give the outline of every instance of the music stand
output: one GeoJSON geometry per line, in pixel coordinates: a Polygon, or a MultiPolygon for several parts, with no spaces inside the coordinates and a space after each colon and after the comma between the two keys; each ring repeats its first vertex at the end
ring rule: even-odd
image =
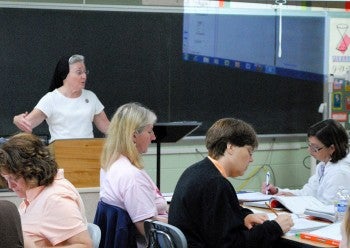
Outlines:
{"type": "Polygon", "coordinates": [[[161,143],[172,143],[176,142],[184,137],[188,135],[198,128],[201,124],[200,122],[169,122],[165,123],[156,123],[153,128],[156,138],[157,139],[151,142],[157,144],[157,169],[156,183],[158,188],[160,189],[160,158],[161,154],[160,151],[161,143]]]}

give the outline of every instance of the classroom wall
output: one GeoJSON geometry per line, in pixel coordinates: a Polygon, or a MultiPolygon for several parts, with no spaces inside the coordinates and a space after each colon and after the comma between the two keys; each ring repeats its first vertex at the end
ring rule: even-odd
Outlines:
{"type": "MultiPolygon", "coordinates": [[[[237,190],[259,190],[262,183],[265,179],[265,175],[267,168],[272,172],[272,182],[276,182],[279,187],[299,188],[306,182],[310,174],[310,170],[304,166],[305,162],[310,168],[310,160],[306,148],[306,136],[295,135],[288,138],[270,137],[259,137],[260,145],[258,149],[253,155],[254,161],[249,167],[245,175],[239,178],[230,180],[237,190]]],[[[206,154],[203,137],[197,137],[193,138],[187,138],[176,143],[170,144],[161,144],[161,192],[170,192],[174,191],[176,183],[182,172],[190,165],[202,159],[206,154]]],[[[92,190],[91,192],[86,189],[80,189],[87,209],[88,221],[92,222],[95,207],[98,199],[98,193],[96,189],[92,190]]],[[[144,160],[145,168],[155,182],[156,180],[156,146],[152,144],[148,153],[144,155],[144,160]]],[[[141,5],[141,0],[90,1],[88,0],[84,3],[113,4],[120,4],[141,5]]],[[[12,193],[0,193],[0,199],[9,199],[17,204],[21,201],[12,193]]],[[[75,0],[65,1],[27,1],[27,3],[82,3],[82,1],[75,0]]],[[[11,1],[15,3],[21,1],[11,1]]],[[[8,2],[0,0],[0,2],[8,2]]]]}
{"type": "MultiPolygon", "coordinates": [[[[281,138],[266,137],[259,136],[259,146],[257,150],[253,155],[254,160],[250,165],[244,176],[230,180],[237,190],[260,190],[261,185],[264,180],[268,169],[272,175],[272,182],[274,182],[280,187],[299,188],[306,183],[311,173],[310,167],[312,162],[307,151],[306,135],[297,135],[281,138]],[[250,177],[252,179],[245,180],[250,177]]],[[[204,144],[204,137],[199,138],[186,138],[175,143],[161,144],[161,176],[160,187],[162,192],[173,192],[177,181],[184,170],[190,165],[200,160],[208,154],[204,144]]],[[[143,155],[145,169],[156,183],[156,147],[152,144],[149,149],[148,153],[143,155]]]]}
{"type": "MultiPolygon", "coordinates": [[[[308,180],[311,171],[303,165],[305,164],[310,167],[311,162],[307,152],[307,146],[303,135],[297,137],[281,138],[277,138],[273,143],[273,138],[269,138],[259,137],[259,148],[253,155],[254,162],[248,168],[247,172],[241,178],[229,179],[237,190],[260,190],[261,185],[265,179],[265,175],[267,168],[272,173],[272,177],[271,181],[276,183],[279,187],[299,188],[308,180]],[[267,165],[260,170],[263,165],[267,165]]],[[[177,181],[183,171],[190,165],[202,159],[206,155],[206,151],[203,138],[185,139],[175,143],[161,144],[161,183],[160,187],[162,192],[173,192],[177,181]]],[[[78,189],[85,204],[87,218],[88,222],[93,222],[94,217],[99,196],[99,188],[82,188],[78,189]]],[[[145,169],[152,179],[156,182],[156,148],[153,143],[149,149],[148,153],[143,155],[145,169]]],[[[4,200],[8,200],[14,203],[18,206],[21,201],[14,192],[0,192],[0,199],[4,200]]]]}

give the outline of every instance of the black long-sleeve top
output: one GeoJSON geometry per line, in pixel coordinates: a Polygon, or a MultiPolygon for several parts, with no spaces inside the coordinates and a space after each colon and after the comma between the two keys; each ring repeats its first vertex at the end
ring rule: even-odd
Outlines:
{"type": "Polygon", "coordinates": [[[187,239],[189,247],[238,247],[271,247],[275,241],[283,235],[283,231],[275,221],[266,221],[262,224],[253,226],[249,231],[244,224],[244,218],[253,211],[240,206],[235,189],[229,181],[225,178],[207,157],[201,161],[191,166],[184,171],[177,184],[171,202],[169,212],[169,223],[176,226],[182,230],[187,239]]]}

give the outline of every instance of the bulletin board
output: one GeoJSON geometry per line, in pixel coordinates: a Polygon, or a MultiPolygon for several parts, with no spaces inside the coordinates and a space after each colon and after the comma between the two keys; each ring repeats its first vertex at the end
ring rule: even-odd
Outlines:
{"type": "Polygon", "coordinates": [[[329,73],[330,71],[329,80],[329,101],[330,105],[329,108],[330,118],[334,119],[342,123],[348,131],[350,128],[350,18],[330,18],[329,25],[329,31],[330,29],[329,37],[331,37],[329,41],[329,73]]]}

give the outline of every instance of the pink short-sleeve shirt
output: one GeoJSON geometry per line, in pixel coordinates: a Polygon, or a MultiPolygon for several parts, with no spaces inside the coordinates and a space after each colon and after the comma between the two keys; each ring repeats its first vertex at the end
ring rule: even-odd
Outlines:
{"type": "Polygon", "coordinates": [[[134,223],[140,221],[156,216],[163,215],[167,218],[167,203],[164,197],[162,196],[157,187],[149,176],[145,171],[134,166],[125,156],[121,156],[118,160],[113,163],[107,172],[101,169],[100,174],[100,198],[106,203],[117,206],[126,210],[134,223]]]}
{"type": "Polygon", "coordinates": [[[64,177],[62,168],[60,169],[57,174],[54,181],[50,186],[44,187],[42,186],[31,189],[26,192],[26,199],[20,204],[19,209],[23,229],[23,233],[36,243],[37,246],[48,246],[55,245],[62,242],[83,231],[87,230],[87,222],[83,202],[76,188],[67,180],[64,177]]]}

